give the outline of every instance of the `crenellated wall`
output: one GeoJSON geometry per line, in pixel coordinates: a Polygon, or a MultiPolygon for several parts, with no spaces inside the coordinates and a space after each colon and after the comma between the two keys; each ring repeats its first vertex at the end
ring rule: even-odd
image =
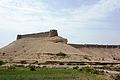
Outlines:
{"type": "Polygon", "coordinates": [[[79,48],[120,48],[120,45],[104,45],[92,44],[68,44],[72,46],[72,47],[79,48]]]}
{"type": "Polygon", "coordinates": [[[23,38],[34,38],[47,37],[51,37],[58,36],[57,30],[51,30],[47,32],[36,33],[23,35],[17,35],[17,40],[23,38]]]}

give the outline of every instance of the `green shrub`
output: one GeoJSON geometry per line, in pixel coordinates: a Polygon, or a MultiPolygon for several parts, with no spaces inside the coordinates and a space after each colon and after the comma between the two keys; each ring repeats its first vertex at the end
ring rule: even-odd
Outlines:
{"type": "Polygon", "coordinates": [[[59,65],[64,65],[64,63],[62,62],[60,62],[59,65]]]}
{"type": "Polygon", "coordinates": [[[9,66],[8,69],[10,69],[13,70],[17,68],[13,65],[14,66],[9,66]]]}
{"type": "Polygon", "coordinates": [[[89,67],[84,67],[80,69],[79,70],[79,71],[87,73],[96,74],[98,74],[98,71],[96,69],[89,67]]]}
{"type": "Polygon", "coordinates": [[[57,53],[56,56],[58,56],[65,57],[67,55],[65,53],[61,52],[57,53]]]}
{"type": "Polygon", "coordinates": [[[30,66],[30,71],[36,71],[35,66],[30,66]]]}
{"type": "Polygon", "coordinates": [[[36,61],[31,64],[38,64],[40,62],[36,61]]]}
{"type": "Polygon", "coordinates": [[[22,64],[20,65],[14,65],[17,67],[26,67],[22,64]]]}
{"type": "Polygon", "coordinates": [[[19,62],[22,64],[27,64],[27,61],[23,60],[19,62]]]}
{"type": "Polygon", "coordinates": [[[42,68],[47,68],[47,66],[42,66],[42,68]]]}
{"type": "Polygon", "coordinates": [[[0,65],[3,65],[4,63],[1,59],[0,61],[0,65]]]}
{"type": "Polygon", "coordinates": [[[77,66],[73,67],[73,69],[80,69],[78,68],[80,67],[77,66]]]}

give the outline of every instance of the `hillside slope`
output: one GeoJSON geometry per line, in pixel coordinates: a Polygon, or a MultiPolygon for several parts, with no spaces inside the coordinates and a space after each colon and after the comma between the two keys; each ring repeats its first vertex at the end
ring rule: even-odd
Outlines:
{"type": "Polygon", "coordinates": [[[38,54],[44,54],[42,53],[46,54],[44,53],[56,54],[60,52],[62,52],[66,54],[82,54],[80,55],[84,54],[82,53],[77,49],[69,45],[66,45],[68,44],[62,42],[63,38],[59,37],[53,37],[49,38],[29,38],[21,39],[17,40],[6,46],[0,49],[0,54],[1,52],[0,57],[2,59],[6,59],[10,58],[15,59],[38,59],[38,54]]]}

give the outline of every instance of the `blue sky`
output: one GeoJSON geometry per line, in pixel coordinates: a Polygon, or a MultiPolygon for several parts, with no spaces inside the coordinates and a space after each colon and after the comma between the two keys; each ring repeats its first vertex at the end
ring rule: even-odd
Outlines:
{"type": "Polygon", "coordinates": [[[119,37],[120,31],[120,0],[0,0],[0,47],[2,47],[15,40],[17,34],[21,34],[47,31],[51,29],[56,29],[58,30],[60,35],[66,38],[68,38],[70,44],[71,43],[81,43],[88,44],[86,43],[103,44],[120,44],[120,35],[119,37]]]}

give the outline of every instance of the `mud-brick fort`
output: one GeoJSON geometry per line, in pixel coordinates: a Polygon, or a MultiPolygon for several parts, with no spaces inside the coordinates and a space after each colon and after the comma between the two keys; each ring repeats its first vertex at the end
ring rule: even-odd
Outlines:
{"type": "Polygon", "coordinates": [[[58,36],[57,30],[51,30],[47,32],[36,33],[32,34],[21,35],[17,35],[17,39],[26,38],[38,38],[47,37],[51,37],[58,36]]]}
{"type": "MultiPolygon", "coordinates": [[[[17,36],[17,41],[18,39],[27,38],[40,38],[49,37],[53,37],[58,36],[58,34],[57,30],[51,30],[47,32],[34,33],[32,34],[18,35],[17,36]]],[[[120,48],[120,45],[105,45],[91,44],[68,44],[76,48],[86,47],[87,48],[120,48]]],[[[67,41],[66,40],[66,42],[67,42],[67,41]]]]}

